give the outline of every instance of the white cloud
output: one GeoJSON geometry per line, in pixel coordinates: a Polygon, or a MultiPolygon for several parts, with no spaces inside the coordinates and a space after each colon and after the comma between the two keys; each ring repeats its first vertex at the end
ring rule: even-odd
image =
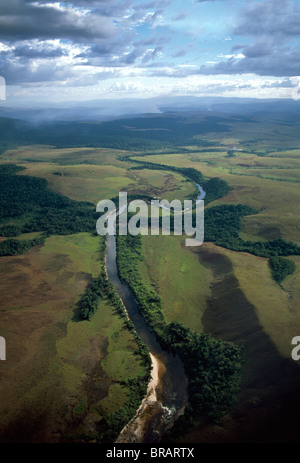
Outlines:
{"type": "MultiPolygon", "coordinates": [[[[64,88],[64,92],[78,94],[76,87],[84,88],[87,95],[99,92],[105,95],[134,95],[138,96],[168,94],[215,94],[281,97],[299,97],[300,53],[299,36],[300,28],[300,9],[295,0],[280,0],[241,1],[238,8],[231,8],[223,2],[191,2],[191,7],[186,13],[179,1],[161,0],[90,0],[50,1],[11,0],[0,4],[0,74],[6,78],[7,83],[33,89],[54,88],[64,88]],[[295,76],[295,83],[284,78],[295,76]],[[218,15],[219,9],[224,15],[218,15]]],[[[237,0],[230,0],[230,7],[237,6],[237,0]]]]}

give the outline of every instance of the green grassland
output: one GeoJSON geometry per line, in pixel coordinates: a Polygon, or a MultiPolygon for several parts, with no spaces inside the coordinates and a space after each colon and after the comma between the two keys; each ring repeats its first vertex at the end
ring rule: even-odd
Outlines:
{"type": "MultiPolygon", "coordinates": [[[[276,283],[272,278],[267,259],[258,257],[245,253],[240,253],[220,248],[218,248],[218,252],[230,259],[233,267],[233,271],[241,290],[250,304],[254,306],[260,324],[273,342],[282,356],[290,359],[291,349],[291,340],[300,329],[300,314],[299,310],[291,310],[291,306],[297,304],[297,301],[291,293],[276,283]]],[[[285,280],[284,287],[288,287],[296,277],[290,276],[285,280]]],[[[294,260],[299,260],[296,256],[294,260]]]]}
{"type": "Polygon", "coordinates": [[[51,163],[55,163],[58,171],[59,165],[87,164],[98,165],[120,165],[121,163],[118,159],[119,156],[126,153],[125,151],[119,150],[95,148],[66,148],[60,149],[53,146],[35,145],[31,145],[27,146],[22,146],[16,149],[8,150],[1,155],[1,159],[10,162],[28,162],[51,163]]]}
{"type": "MultiPolygon", "coordinates": [[[[193,167],[209,177],[217,176],[228,182],[233,189],[228,195],[223,198],[210,203],[209,207],[219,204],[246,204],[255,209],[260,211],[258,215],[250,216],[245,219],[243,231],[250,237],[259,237],[263,239],[274,239],[279,237],[300,244],[300,193],[298,171],[294,170],[293,163],[289,166],[289,159],[282,159],[285,163],[284,177],[291,181],[285,182],[274,174],[272,179],[268,178],[270,174],[270,169],[261,167],[258,172],[249,165],[249,169],[234,167],[234,174],[232,171],[233,165],[236,165],[236,158],[227,158],[221,153],[208,153],[205,160],[191,161],[191,155],[185,153],[165,156],[161,155],[155,155],[147,157],[147,162],[160,163],[178,167],[193,167]],[[211,163],[206,162],[208,157],[211,163]],[[290,203],[293,207],[287,207],[290,203]]],[[[244,154],[237,151],[236,157],[243,160],[245,164],[244,154]]],[[[257,160],[264,162],[266,158],[255,156],[257,160]]],[[[267,158],[271,161],[277,162],[277,158],[267,158]]],[[[142,156],[135,159],[144,160],[142,156]]],[[[199,159],[202,152],[196,157],[199,159]]],[[[252,161],[255,155],[251,155],[252,161]]]]}
{"type": "Polygon", "coordinates": [[[54,442],[66,438],[70,439],[80,428],[80,435],[94,436],[96,431],[95,423],[101,421],[101,413],[109,414],[123,406],[130,391],[127,387],[122,386],[122,392],[117,401],[113,400],[119,387],[118,382],[138,376],[144,372],[143,361],[137,353],[138,348],[132,334],[123,326],[123,322],[109,302],[102,300],[98,310],[90,321],[73,321],[74,310],[79,297],[92,277],[99,274],[99,238],[86,233],[72,235],[49,237],[42,247],[34,248],[24,256],[2,258],[1,275],[1,333],[8,341],[8,362],[1,362],[1,397],[5,397],[5,401],[1,401],[1,427],[6,431],[0,436],[3,441],[19,438],[23,441],[54,442]],[[111,365],[117,357],[119,361],[112,372],[111,365]]]}
{"type": "MultiPolygon", "coordinates": [[[[1,364],[1,396],[6,398],[5,402],[1,401],[1,425],[6,431],[5,439],[12,439],[15,433],[22,435],[24,440],[30,439],[30,433],[36,434],[36,439],[45,439],[44,433],[48,434],[46,438],[52,438],[50,434],[56,419],[63,425],[65,419],[60,411],[73,399],[66,394],[65,386],[55,358],[56,354],[55,341],[64,336],[66,323],[71,318],[77,298],[84,289],[91,276],[91,267],[96,273],[98,244],[96,238],[90,240],[84,235],[78,236],[68,237],[68,241],[63,243],[64,236],[59,240],[64,253],[56,252],[49,238],[49,250],[46,242],[43,248],[34,248],[28,254],[14,258],[8,257],[1,258],[1,331],[7,340],[8,346],[8,361],[1,364]],[[39,429],[38,423],[42,418],[47,424],[44,429],[39,429]],[[69,255],[68,242],[72,244],[72,250],[69,255]],[[75,245],[79,238],[82,246],[75,245]],[[28,420],[27,416],[32,416],[32,420],[28,420]]],[[[67,413],[66,420],[72,418],[67,413]]]]}
{"type": "Polygon", "coordinates": [[[51,189],[54,191],[77,201],[82,200],[91,202],[95,204],[101,199],[113,197],[121,190],[126,190],[131,182],[131,179],[127,177],[126,169],[114,166],[104,165],[83,165],[85,164],[58,167],[54,164],[37,164],[34,163],[22,165],[26,167],[26,173],[22,174],[45,178],[48,182],[51,189]],[[61,175],[55,175],[57,171],[61,175]]]}
{"type": "MultiPolygon", "coordinates": [[[[213,294],[212,289],[214,280],[211,267],[208,262],[199,259],[198,250],[184,246],[182,237],[150,236],[143,236],[143,254],[142,273],[148,284],[153,286],[162,299],[163,308],[167,318],[168,322],[177,321],[199,332],[204,332],[203,317],[213,294]]],[[[272,279],[267,259],[240,252],[231,251],[211,244],[203,244],[203,249],[212,247],[217,252],[227,257],[232,265],[234,275],[244,296],[255,309],[260,324],[283,356],[290,359],[291,345],[291,340],[300,329],[299,294],[299,260],[297,256],[291,258],[296,264],[298,270],[295,274],[286,278],[281,286],[272,279]]]]}
{"type": "Polygon", "coordinates": [[[208,296],[210,292],[210,281],[211,277],[210,273],[199,261],[196,255],[190,252],[189,248],[184,246],[184,237],[178,236],[153,236],[149,235],[143,237],[143,250],[144,260],[142,264],[142,271],[144,278],[152,284],[159,295],[162,299],[163,308],[168,322],[177,321],[190,328],[194,329],[199,332],[203,332],[202,317],[205,310],[208,296]]]}
{"type": "MultiPolygon", "coordinates": [[[[130,387],[122,384],[145,374],[145,365],[138,353],[138,347],[131,333],[123,327],[123,323],[109,302],[102,301],[97,312],[89,321],[72,321],[75,305],[92,277],[96,277],[99,272],[99,238],[88,233],[80,233],[65,236],[53,235],[46,239],[45,244],[34,248],[25,255],[14,258],[5,256],[2,260],[1,300],[1,333],[14,347],[13,368],[5,370],[6,365],[2,364],[2,393],[8,397],[1,411],[2,423],[6,430],[2,439],[13,440],[17,434],[25,441],[30,441],[33,435],[36,441],[55,441],[63,439],[92,439],[103,415],[109,415],[124,406],[130,394],[130,387]],[[24,418],[30,413],[33,419],[29,421],[24,418]],[[15,385],[8,389],[13,376],[15,385]],[[41,420],[45,421],[43,427],[37,426],[41,420]],[[16,394],[21,400],[15,401],[16,394]]],[[[69,152],[39,147],[36,150],[36,158],[45,162],[21,161],[21,165],[27,169],[20,174],[46,178],[50,189],[75,200],[87,200],[95,203],[100,199],[115,196],[120,190],[129,187],[128,191],[158,195],[162,192],[170,199],[191,194],[195,187],[179,174],[164,172],[154,175],[153,171],[134,171],[125,169],[126,163],[114,164],[115,157],[111,156],[112,164],[71,164],[57,166],[51,157],[73,155],[73,151],[69,152]],[[45,161],[48,155],[51,162],[45,161]]],[[[21,240],[39,236],[39,232],[21,234],[15,238],[21,240]]],[[[18,226],[30,217],[30,212],[13,220],[18,226]]],[[[29,154],[25,149],[25,154],[20,152],[20,160],[29,154]]],[[[11,221],[3,220],[4,224],[11,221]]],[[[111,153],[106,153],[108,159],[111,153]]]]}
{"type": "Polygon", "coordinates": [[[85,410],[83,413],[93,416],[96,409],[99,420],[102,414],[110,414],[123,406],[130,391],[127,387],[121,386],[118,382],[135,378],[144,374],[144,366],[141,359],[137,353],[137,346],[132,335],[125,327],[122,320],[118,317],[113,307],[106,300],[102,300],[98,309],[89,321],[75,322],[70,320],[67,325],[67,333],[65,337],[58,340],[56,344],[57,355],[63,367],[64,383],[69,391],[73,394],[77,389],[81,394],[75,407],[79,407],[82,397],[87,397],[85,410]],[[103,383],[97,394],[97,383],[103,383]],[[94,370],[91,378],[91,370],[94,358],[94,370]],[[106,389],[102,386],[106,384],[106,389]]]}
{"type": "MultiPolygon", "coordinates": [[[[105,150],[99,150],[98,159],[93,159],[90,164],[83,164],[85,153],[82,159],[78,156],[71,165],[63,165],[62,152],[71,150],[46,149],[47,156],[44,157],[44,151],[40,148],[33,152],[37,154],[37,160],[44,158],[44,162],[25,162],[24,157],[24,149],[15,150],[13,157],[9,160],[18,163],[27,169],[20,174],[45,178],[53,191],[77,201],[88,201],[95,204],[99,201],[117,196],[120,191],[126,191],[130,194],[157,196],[163,195],[167,200],[177,198],[182,200],[194,194],[195,186],[181,175],[173,172],[160,171],[154,173],[151,169],[131,170],[127,168],[133,166],[130,162],[117,160],[116,153],[111,154],[105,150]],[[58,165],[52,162],[54,158],[62,159],[62,165],[58,165]],[[77,164],[80,159],[81,163],[77,164]]],[[[6,163],[2,154],[1,163],[6,163]]],[[[82,149],[78,149],[78,153],[86,152],[82,149]]],[[[122,152],[118,152],[118,158],[122,156],[122,152]]]]}
{"type": "MultiPolygon", "coordinates": [[[[280,237],[300,244],[300,187],[294,180],[300,180],[298,168],[300,161],[297,157],[288,157],[292,152],[277,151],[265,156],[234,150],[234,157],[228,157],[227,151],[207,151],[184,153],[165,156],[157,154],[147,157],[147,161],[181,167],[193,167],[210,177],[217,176],[227,181],[233,189],[227,196],[211,203],[209,207],[221,204],[247,204],[260,212],[244,218],[241,236],[251,241],[263,241],[280,237]],[[272,174],[275,179],[266,178],[272,174]],[[281,181],[283,177],[289,182],[281,181]]],[[[298,269],[295,276],[288,277],[281,287],[271,279],[267,261],[248,254],[222,250],[232,261],[236,275],[244,293],[256,308],[261,324],[284,356],[290,356],[290,341],[299,326],[299,311],[291,312],[291,307],[295,307],[296,301],[283,287],[295,291],[297,276],[299,272],[299,258],[293,257],[298,269]],[[294,281],[293,290],[290,287],[294,281]]],[[[145,264],[151,279],[157,286],[158,291],[164,300],[169,298],[163,296],[165,286],[159,283],[162,277],[169,274],[172,267],[178,285],[177,276],[180,270],[180,260],[184,260],[178,247],[176,251],[168,244],[155,245],[153,240],[151,249],[147,236],[144,240],[145,264]],[[170,266],[170,261],[174,261],[176,252],[180,255],[177,265],[170,266]]],[[[164,302],[165,310],[169,311],[172,304],[174,314],[176,305],[173,301],[176,293],[176,285],[174,281],[174,287],[170,288],[169,297],[170,303],[164,302]]],[[[195,295],[190,287],[184,299],[188,308],[195,295]]],[[[237,147],[239,141],[226,139],[221,142],[237,147]]],[[[198,309],[201,314],[203,303],[199,297],[198,309]]],[[[158,237],[155,242],[164,241],[165,237],[158,237]]],[[[184,308],[178,316],[183,318],[184,308]]],[[[132,159],[144,160],[144,156],[132,159]]],[[[197,288],[196,281],[193,286],[195,292],[197,288]]],[[[197,274],[202,272],[199,267],[197,274]]],[[[187,255],[190,251],[184,250],[187,255]]]]}
{"type": "MultiPolygon", "coordinates": [[[[1,335],[7,337],[12,362],[1,363],[1,395],[8,399],[0,404],[0,424],[7,429],[5,436],[15,441],[21,436],[28,440],[34,434],[37,440],[59,441],[65,436],[86,435],[93,439],[96,424],[103,415],[115,412],[124,405],[130,394],[130,387],[119,383],[143,374],[143,363],[136,353],[137,347],[132,334],[123,328],[122,322],[109,302],[104,299],[90,321],[75,321],[72,316],[76,303],[90,281],[99,271],[98,238],[87,233],[64,236],[50,236],[43,246],[35,247],[23,256],[1,257],[1,335]],[[28,414],[32,417],[28,425],[28,414]]],[[[197,169],[208,177],[220,177],[233,188],[226,196],[211,203],[207,207],[224,204],[246,204],[260,212],[243,218],[242,238],[251,241],[263,241],[280,238],[300,244],[300,143],[296,127],[263,120],[227,123],[232,132],[214,132],[196,135],[173,151],[148,153],[104,148],[70,148],[58,149],[50,146],[32,145],[4,152],[1,156],[1,163],[14,162],[27,168],[19,174],[45,178],[52,190],[75,200],[91,201],[95,205],[100,199],[115,197],[121,189],[133,194],[145,194],[168,199],[183,199],[195,193],[195,186],[178,172],[142,169],[133,159],[173,166],[197,169]],[[208,148],[200,145],[201,139],[212,143],[208,148]]],[[[219,428],[209,428],[188,437],[192,439],[226,439],[226,427],[230,421],[229,439],[239,439],[237,429],[245,423],[250,412],[254,424],[259,421],[260,398],[269,392],[276,395],[276,369],[282,360],[290,360],[291,339],[300,333],[300,257],[290,256],[296,266],[296,272],[285,279],[280,285],[273,280],[267,259],[225,249],[208,242],[197,249],[185,247],[181,236],[143,236],[143,259],[140,271],[146,283],[160,295],[167,322],[177,321],[201,333],[207,331],[220,338],[246,344],[249,361],[245,368],[245,380],[236,416],[220,423],[219,428]],[[274,385],[263,389],[269,373],[274,385]],[[256,351],[252,350],[251,343],[256,344],[256,351]],[[255,363],[261,352],[261,362],[255,363]]],[[[18,239],[27,239],[29,234],[21,234],[18,239]]],[[[290,371],[285,369],[288,383],[290,371]]],[[[273,407],[281,407],[277,401],[273,407]]]]}

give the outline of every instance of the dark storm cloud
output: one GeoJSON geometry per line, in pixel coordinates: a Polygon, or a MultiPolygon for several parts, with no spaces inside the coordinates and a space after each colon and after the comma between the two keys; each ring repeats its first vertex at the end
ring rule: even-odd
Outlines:
{"type": "Polygon", "coordinates": [[[28,65],[28,60],[21,58],[12,62],[8,60],[5,64],[5,72],[2,71],[2,67],[0,67],[0,73],[5,76],[6,81],[12,84],[20,84],[25,85],[29,83],[34,84],[45,82],[52,82],[56,81],[61,83],[67,79],[75,76],[74,70],[69,67],[61,66],[54,64],[49,60],[45,60],[36,67],[28,65]]]}

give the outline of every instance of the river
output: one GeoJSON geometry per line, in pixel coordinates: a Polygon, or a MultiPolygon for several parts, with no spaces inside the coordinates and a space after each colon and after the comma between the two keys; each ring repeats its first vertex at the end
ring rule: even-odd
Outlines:
{"type": "MultiPolygon", "coordinates": [[[[116,442],[123,443],[152,443],[159,442],[166,431],[172,427],[176,419],[183,413],[188,400],[187,389],[187,379],[184,372],[183,364],[179,358],[162,349],[155,337],[148,327],[143,317],[140,312],[137,304],[130,292],[127,286],[120,281],[118,274],[116,259],[117,255],[116,248],[116,236],[108,233],[107,240],[106,263],[107,274],[109,279],[118,293],[126,309],[128,316],[134,324],[136,331],[148,348],[152,362],[152,377],[148,387],[147,394],[133,419],[125,427],[121,432],[116,442]]],[[[200,194],[197,200],[204,199],[205,193],[201,186],[197,184],[200,194]]]]}

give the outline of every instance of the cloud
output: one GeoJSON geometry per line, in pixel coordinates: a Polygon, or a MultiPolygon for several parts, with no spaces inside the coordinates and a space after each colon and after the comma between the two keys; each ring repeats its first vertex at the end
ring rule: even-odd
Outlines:
{"type": "Polygon", "coordinates": [[[258,75],[273,76],[296,76],[300,74],[300,68],[299,64],[300,52],[299,36],[300,30],[300,8],[296,2],[292,0],[265,0],[261,2],[249,2],[241,11],[233,28],[233,34],[238,35],[240,37],[245,37],[246,42],[233,45],[232,50],[232,54],[238,50],[244,56],[243,60],[238,60],[231,57],[226,61],[219,62],[212,67],[202,66],[200,72],[206,74],[234,74],[253,73],[258,75]]]}
{"type": "Polygon", "coordinates": [[[202,74],[210,75],[219,74],[254,74],[264,76],[298,76],[300,73],[299,65],[300,55],[300,48],[291,53],[279,55],[273,54],[255,57],[256,58],[251,58],[237,59],[231,58],[226,61],[219,62],[213,66],[201,66],[199,72],[202,74]]]}
{"type": "MultiPolygon", "coordinates": [[[[206,84],[211,91],[230,92],[230,77],[246,75],[267,76],[283,77],[264,89],[287,89],[291,81],[285,79],[300,75],[300,8],[297,0],[229,0],[206,0],[191,1],[192,7],[188,9],[170,0],[11,0],[0,4],[0,74],[6,78],[7,83],[25,86],[77,86],[107,85],[107,90],[117,93],[154,90],[160,79],[180,91],[190,93],[198,88],[196,84],[189,87],[191,80],[205,79],[209,76],[226,80],[228,88],[206,84]],[[135,87],[134,82],[145,79],[147,83],[135,87]]],[[[233,91],[247,89],[247,83],[234,85],[233,91]]],[[[168,93],[167,84],[164,91],[168,93]]]]}
{"type": "Polygon", "coordinates": [[[169,0],[156,0],[138,3],[134,0],[73,0],[62,2],[51,0],[39,1],[23,0],[12,0],[0,4],[0,74],[4,75],[9,83],[21,82],[22,78],[24,83],[53,81],[64,76],[71,76],[80,78],[78,65],[86,66],[87,71],[95,75],[94,67],[109,67],[132,66],[138,61],[144,65],[149,64],[160,56],[163,48],[160,44],[160,34],[155,33],[155,27],[160,23],[160,19],[163,12],[163,6],[169,4],[169,0]],[[141,27],[146,28],[150,31],[147,39],[138,33],[141,27]],[[64,70],[64,65],[70,69],[64,70]]]}
{"type": "Polygon", "coordinates": [[[33,47],[29,44],[22,44],[15,47],[13,51],[15,56],[22,57],[28,59],[41,59],[56,58],[64,56],[67,56],[68,53],[66,49],[62,48],[58,45],[51,46],[50,44],[46,44],[42,42],[35,47],[33,47]]]}
{"type": "Polygon", "coordinates": [[[187,13],[181,13],[176,16],[171,19],[174,21],[181,21],[187,18],[188,14],[187,16],[187,13]]]}
{"type": "Polygon", "coordinates": [[[292,0],[264,0],[264,2],[254,3],[246,6],[234,29],[235,34],[255,36],[270,35],[278,37],[279,34],[284,37],[288,37],[300,34],[300,9],[296,2],[292,0]]]}
{"type": "Polygon", "coordinates": [[[88,10],[81,10],[66,6],[62,6],[58,3],[47,3],[45,4],[41,2],[27,3],[21,0],[13,0],[0,8],[0,40],[23,40],[36,38],[41,39],[59,38],[77,41],[86,41],[92,38],[108,38],[112,36],[116,33],[113,21],[102,15],[88,10]]]}

